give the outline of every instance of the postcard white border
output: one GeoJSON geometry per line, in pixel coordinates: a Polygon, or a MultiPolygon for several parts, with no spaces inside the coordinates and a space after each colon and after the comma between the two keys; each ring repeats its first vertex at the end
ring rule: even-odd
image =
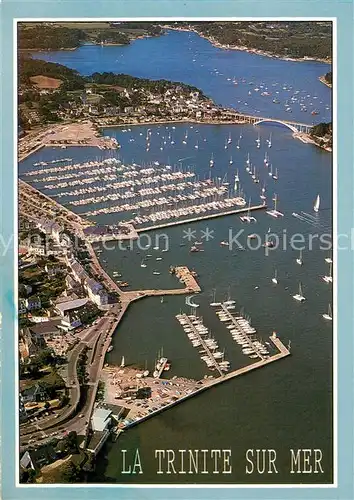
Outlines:
{"type": "MultiPolygon", "coordinates": [[[[338,488],[338,313],[338,299],[337,295],[338,275],[337,254],[338,250],[337,175],[337,146],[337,17],[300,17],[141,17],[67,18],[63,17],[53,18],[13,18],[13,59],[14,63],[13,76],[13,106],[14,128],[13,132],[14,140],[13,148],[14,158],[14,171],[16,175],[14,186],[14,235],[18,236],[18,198],[17,194],[18,164],[18,124],[17,101],[18,56],[17,43],[17,24],[21,22],[127,22],[131,21],[144,22],[212,21],[325,21],[332,22],[332,120],[333,139],[332,162],[332,205],[333,273],[334,287],[332,292],[333,298],[333,361],[332,365],[333,377],[333,483],[329,484],[215,484],[182,484],[170,483],[164,484],[96,483],[44,484],[23,484],[19,482],[19,396],[18,343],[18,324],[16,320],[14,329],[15,339],[14,345],[15,373],[15,419],[16,425],[15,454],[16,488],[23,488],[119,488],[136,489],[145,488],[150,489],[155,488],[162,489],[177,488],[181,489],[194,488],[200,489],[204,488],[213,489],[219,488],[228,489],[290,488],[309,489],[338,488]]],[[[18,317],[18,238],[14,240],[14,263],[16,264],[14,274],[14,293],[16,308],[16,317],[18,317]]]]}

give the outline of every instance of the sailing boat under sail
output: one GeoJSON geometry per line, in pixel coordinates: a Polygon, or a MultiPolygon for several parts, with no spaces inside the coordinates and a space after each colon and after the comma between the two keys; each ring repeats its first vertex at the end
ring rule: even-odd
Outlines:
{"type": "Polygon", "coordinates": [[[300,249],[300,253],[299,258],[296,259],[297,264],[301,265],[302,267],[303,263],[302,254],[302,249],[300,249]]]}
{"type": "Polygon", "coordinates": [[[274,284],[278,284],[277,274],[277,270],[275,268],[274,277],[273,276],[272,281],[274,284]]]}
{"type": "Polygon", "coordinates": [[[320,197],[318,194],[314,205],[314,211],[317,213],[319,211],[320,203],[320,197]]]}
{"type": "Polygon", "coordinates": [[[323,314],[322,317],[327,320],[332,321],[333,319],[331,307],[330,303],[328,306],[328,312],[323,314]]]}

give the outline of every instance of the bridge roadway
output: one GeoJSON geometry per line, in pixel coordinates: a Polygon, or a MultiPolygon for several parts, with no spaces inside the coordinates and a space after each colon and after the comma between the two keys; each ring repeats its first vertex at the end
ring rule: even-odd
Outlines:
{"type": "Polygon", "coordinates": [[[239,113],[235,113],[235,117],[238,121],[238,123],[248,123],[256,125],[263,123],[275,123],[286,126],[295,133],[299,132],[303,132],[308,133],[311,128],[312,128],[313,124],[308,124],[294,121],[277,119],[273,118],[269,118],[257,116],[247,115],[239,113]]]}

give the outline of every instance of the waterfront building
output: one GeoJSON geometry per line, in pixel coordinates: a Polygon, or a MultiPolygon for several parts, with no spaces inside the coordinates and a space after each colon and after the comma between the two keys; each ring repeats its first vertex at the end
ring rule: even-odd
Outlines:
{"type": "Polygon", "coordinates": [[[85,280],[85,282],[84,287],[88,294],[88,296],[92,302],[99,306],[106,305],[108,304],[108,296],[102,285],[94,280],[90,278],[89,278],[85,280]]]}
{"type": "Polygon", "coordinates": [[[111,419],[112,411],[108,409],[98,408],[96,408],[92,416],[91,421],[92,430],[94,431],[98,431],[102,432],[106,430],[109,426],[111,422],[111,419]]]}

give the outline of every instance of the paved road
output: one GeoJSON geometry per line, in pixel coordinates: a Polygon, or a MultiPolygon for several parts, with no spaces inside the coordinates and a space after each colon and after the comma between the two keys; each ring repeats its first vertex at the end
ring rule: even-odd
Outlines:
{"type": "Polygon", "coordinates": [[[104,355],[108,346],[104,349],[106,345],[107,330],[111,328],[113,333],[119,320],[112,315],[118,310],[116,305],[107,315],[98,320],[97,324],[90,327],[79,334],[81,339],[79,343],[75,346],[69,354],[68,359],[66,382],[70,392],[70,406],[65,408],[63,412],[58,417],[54,417],[31,424],[25,424],[20,426],[21,444],[27,444],[29,440],[33,440],[37,442],[57,432],[74,430],[83,433],[90,417],[95,399],[99,376],[100,371],[104,360],[104,355]],[[77,377],[76,371],[78,358],[85,347],[89,347],[93,350],[88,352],[89,360],[88,366],[89,386],[85,403],[81,409],[79,414],[72,417],[69,421],[64,423],[76,410],[76,407],[80,399],[80,386],[77,377]]]}

